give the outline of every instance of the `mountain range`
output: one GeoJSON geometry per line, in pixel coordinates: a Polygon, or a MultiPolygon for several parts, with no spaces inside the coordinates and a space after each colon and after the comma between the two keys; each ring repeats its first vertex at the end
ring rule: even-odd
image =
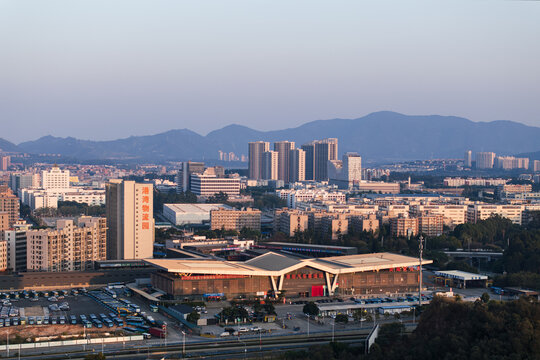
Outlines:
{"type": "Polygon", "coordinates": [[[15,145],[0,138],[0,148],[6,151],[17,151],[36,154],[56,154],[81,159],[130,159],[144,161],[191,160],[217,159],[219,150],[247,155],[248,142],[260,140],[272,142],[282,140],[295,141],[297,146],[315,139],[334,137],[339,139],[339,152],[357,152],[367,159],[376,161],[425,159],[434,158],[462,158],[465,150],[480,151],[490,151],[505,155],[524,153],[536,154],[540,148],[540,128],[509,121],[475,122],[460,117],[431,115],[406,115],[393,112],[384,111],[372,113],[358,119],[337,119],[312,121],[294,128],[270,131],[258,131],[245,126],[233,124],[211,132],[204,136],[187,129],[172,130],[155,135],[137,136],[122,139],[107,141],[82,140],[71,137],[64,138],[49,136],[15,145]]]}

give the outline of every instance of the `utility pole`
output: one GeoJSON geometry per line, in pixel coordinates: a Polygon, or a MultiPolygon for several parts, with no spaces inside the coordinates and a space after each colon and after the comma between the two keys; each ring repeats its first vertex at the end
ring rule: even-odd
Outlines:
{"type": "Polygon", "coordinates": [[[419,240],[419,306],[423,305],[422,304],[422,264],[423,244],[423,237],[424,236],[420,235],[419,240]]]}

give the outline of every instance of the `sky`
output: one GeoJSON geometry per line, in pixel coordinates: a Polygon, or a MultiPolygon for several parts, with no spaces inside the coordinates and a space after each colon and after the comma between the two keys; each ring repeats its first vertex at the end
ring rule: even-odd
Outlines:
{"type": "Polygon", "coordinates": [[[357,118],[376,111],[387,110],[416,115],[433,114],[462,116],[475,121],[511,120],[540,127],[540,1],[434,0],[321,1],[201,0],[114,0],[46,0],[0,0],[0,137],[16,143],[35,139],[46,135],[101,140],[153,134],[173,129],[187,128],[202,134],[236,122],[262,131],[294,127],[312,120],[338,118],[357,118]]]}

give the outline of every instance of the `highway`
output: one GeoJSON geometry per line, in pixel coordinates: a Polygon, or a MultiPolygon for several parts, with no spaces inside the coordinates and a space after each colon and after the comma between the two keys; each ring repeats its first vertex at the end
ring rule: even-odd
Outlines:
{"type": "MultiPolygon", "coordinates": [[[[305,349],[311,346],[330,342],[333,335],[336,342],[362,344],[371,329],[367,329],[333,333],[313,334],[308,337],[307,334],[261,338],[253,337],[248,338],[216,339],[185,344],[185,357],[191,358],[220,359],[256,357],[260,352],[282,352],[290,350],[305,349]]],[[[161,344],[152,346],[140,345],[126,349],[118,348],[105,348],[104,352],[108,359],[177,359],[183,357],[183,345],[180,341],[165,346],[161,344]]],[[[43,359],[49,360],[64,359],[84,359],[84,356],[93,351],[97,353],[102,350],[99,345],[84,351],[80,349],[70,351],[64,348],[55,348],[53,352],[45,354],[23,354],[19,357],[14,350],[10,355],[10,359],[26,359],[30,360],[43,359]]],[[[408,332],[414,330],[415,324],[405,324],[408,332]]]]}

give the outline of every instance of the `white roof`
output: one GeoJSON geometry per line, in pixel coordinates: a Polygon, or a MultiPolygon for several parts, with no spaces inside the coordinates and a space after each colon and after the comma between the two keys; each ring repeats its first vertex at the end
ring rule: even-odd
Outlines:
{"type": "MultiPolygon", "coordinates": [[[[419,265],[418,258],[389,253],[357,254],[353,255],[322,258],[301,259],[271,252],[264,254],[245,262],[236,262],[217,259],[145,259],[144,261],[167,272],[193,274],[216,274],[239,275],[272,276],[279,276],[307,266],[326,272],[337,274],[384,270],[394,268],[414,267],[419,265]]],[[[432,260],[423,260],[423,264],[430,264],[432,260]]]]}
{"type": "Polygon", "coordinates": [[[448,271],[437,271],[436,270],[435,275],[467,281],[474,280],[487,280],[488,276],[456,270],[450,270],[448,271]]]}
{"type": "Polygon", "coordinates": [[[229,206],[222,204],[212,204],[186,203],[184,204],[164,204],[164,207],[168,208],[176,213],[208,213],[212,210],[216,210],[222,208],[230,208],[229,206]]]}

